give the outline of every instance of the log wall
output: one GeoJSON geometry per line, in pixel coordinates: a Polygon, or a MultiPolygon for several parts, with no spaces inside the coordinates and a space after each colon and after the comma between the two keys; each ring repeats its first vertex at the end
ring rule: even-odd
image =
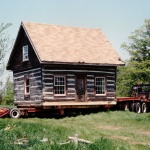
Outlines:
{"type": "Polygon", "coordinates": [[[83,74],[85,75],[85,84],[86,89],[85,96],[86,100],[84,101],[95,101],[100,100],[113,101],[115,100],[116,92],[116,83],[115,85],[116,79],[116,67],[98,67],[91,69],[93,68],[84,67],[79,69],[79,67],[72,69],[71,68],[61,69],[64,67],[58,68],[43,67],[42,71],[43,81],[43,99],[47,101],[56,101],[62,100],[66,101],[67,100],[71,100],[75,101],[76,99],[76,75],[83,74]],[[66,78],[66,96],[54,96],[53,90],[54,86],[53,84],[54,82],[54,76],[56,75],[64,75],[66,78]],[[105,77],[106,79],[106,95],[100,96],[96,96],[95,93],[95,77],[105,77]]]}
{"type": "Polygon", "coordinates": [[[85,76],[85,101],[113,101],[115,100],[116,92],[116,68],[114,67],[108,67],[88,68],[84,67],[79,69],[75,68],[73,69],[69,68],[63,69],[55,67],[51,67],[47,66],[42,68],[31,69],[27,71],[23,71],[18,73],[14,73],[14,97],[16,101],[25,101],[23,100],[30,101],[42,101],[40,100],[49,101],[75,101],[77,100],[76,83],[76,76],[83,75],[85,76]],[[64,96],[55,96],[54,93],[54,76],[56,76],[57,75],[61,75],[66,77],[66,95],[64,96]],[[97,96],[95,93],[95,77],[105,77],[106,79],[106,95],[97,96]],[[30,95],[25,95],[24,82],[26,77],[28,77],[30,81],[30,95]]]}
{"type": "Polygon", "coordinates": [[[26,100],[37,101],[42,100],[42,83],[41,68],[35,68],[37,69],[32,69],[27,71],[23,71],[18,73],[14,73],[14,99],[17,101],[22,101],[26,100]],[[24,82],[27,77],[29,78],[30,84],[30,93],[29,95],[25,95],[24,82]]]}

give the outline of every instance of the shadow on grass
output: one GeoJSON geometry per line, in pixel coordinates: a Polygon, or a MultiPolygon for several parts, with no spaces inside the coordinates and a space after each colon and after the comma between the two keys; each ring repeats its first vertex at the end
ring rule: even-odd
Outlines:
{"type": "Polygon", "coordinates": [[[42,112],[33,113],[29,113],[28,116],[22,118],[32,118],[36,117],[41,118],[47,118],[62,119],[68,117],[76,117],[80,115],[84,116],[85,115],[95,114],[101,112],[105,112],[109,113],[111,111],[107,110],[102,109],[104,110],[96,109],[67,109],[64,111],[64,115],[60,115],[59,112],[55,110],[56,111],[50,111],[52,112],[48,111],[42,112]]]}

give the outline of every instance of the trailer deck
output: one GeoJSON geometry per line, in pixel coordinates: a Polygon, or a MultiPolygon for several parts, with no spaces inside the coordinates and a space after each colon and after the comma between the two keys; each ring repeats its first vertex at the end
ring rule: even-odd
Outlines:
{"type": "Polygon", "coordinates": [[[11,109],[5,108],[0,108],[0,117],[2,117],[8,114],[9,114],[9,110],[11,109]]]}
{"type": "Polygon", "coordinates": [[[116,98],[117,102],[128,101],[139,101],[140,99],[140,97],[118,97],[116,98]]]}

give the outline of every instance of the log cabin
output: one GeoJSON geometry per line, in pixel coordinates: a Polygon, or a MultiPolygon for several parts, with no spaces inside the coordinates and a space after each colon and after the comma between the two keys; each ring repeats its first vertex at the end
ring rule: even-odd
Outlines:
{"type": "Polygon", "coordinates": [[[7,66],[7,70],[13,70],[14,92],[14,103],[17,107],[26,106],[39,106],[43,107],[59,106],[59,108],[78,107],[89,106],[87,107],[106,105],[116,105],[116,70],[117,66],[123,66],[124,64],[115,50],[100,29],[96,29],[55,25],[26,22],[21,22],[17,37],[14,44],[7,66]]]}

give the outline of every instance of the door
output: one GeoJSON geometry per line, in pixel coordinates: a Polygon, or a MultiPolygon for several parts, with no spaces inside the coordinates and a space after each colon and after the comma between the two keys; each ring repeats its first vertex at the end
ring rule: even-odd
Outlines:
{"type": "Polygon", "coordinates": [[[77,75],[76,78],[76,93],[77,101],[85,101],[85,76],[81,76],[77,75]]]}

